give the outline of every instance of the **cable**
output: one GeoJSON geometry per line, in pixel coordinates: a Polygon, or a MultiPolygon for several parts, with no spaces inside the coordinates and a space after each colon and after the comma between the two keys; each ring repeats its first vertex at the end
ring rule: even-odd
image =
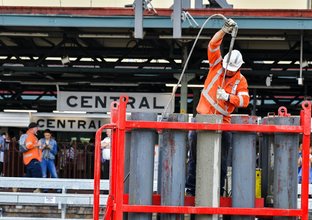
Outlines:
{"type": "MultiPolygon", "coordinates": [[[[183,68],[179,79],[177,83],[173,88],[172,94],[171,95],[169,101],[166,106],[163,113],[162,114],[161,120],[164,118],[172,101],[174,97],[178,87],[180,84],[185,73],[186,69],[188,65],[188,63],[192,54],[197,42],[201,34],[201,33],[205,26],[211,18],[216,17],[220,17],[225,20],[227,19],[224,15],[220,14],[214,14],[212,15],[206,19],[198,33],[193,44],[189,54],[187,58],[183,68]]],[[[232,45],[232,40],[231,43],[232,45]]],[[[233,35],[232,36],[233,38],[233,35]]],[[[234,42],[233,43],[234,45],[234,42]]]]}

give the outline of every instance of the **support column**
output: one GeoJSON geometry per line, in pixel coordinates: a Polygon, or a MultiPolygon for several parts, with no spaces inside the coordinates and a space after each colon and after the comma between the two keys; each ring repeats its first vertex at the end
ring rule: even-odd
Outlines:
{"type": "MultiPolygon", "coordinates": [[[[232,170],[232,207],[249,208],[255,208],[255,183],[256,161],[256,133],[237,132],[233,132],[232,141],[233,141],[232,170]]],[[[232,124],[257,124],[257,116],[232,116],[231,120],[232,124]]],[[[256,218],[253,216],[232,216],[232,220],[253,220],[256,218]]]]}
{"type": "MultiPolygon", "coordinates": [[[[187,131],[175,130],[164,130],[162,140],[162,161],[161,192],[161,205],[178,206],[184,206],[185,177],[186,163],[185,164],[186,158],[187,131]]],[[[187,122],[189,117],[185,114],[170,114],[166,121],[173,122],[187,122]]],[[[161,220],[180,220],[184,219],[184,214],[161,214],[161,220]]]]}
{"type": "MultiPolygon", "coordinates": [[[[134,129],[131,133],[131,145],[130,162],[129,197],[129,204],[144,205],[152,205],[153,181],[154,153],[154,149],[156,142],[156,132],[151,130],[138,129],[134,129]]],[[[131,120],[157,121],[157,113],[132,113],[131,120]]],[[[129,213],[129,220],[152,220],[152,214],[138,213],[129,213]]]]}
{"type": "MultiPolygon", "coordinates": [[[[221,164],[221,132],[213,131],[198,131],[197,138],[197,152],[196,175],[196,189],[195,206],[199,206],[220,207],[220,186],[221,164]]],[[[196,115],[196,122],[205,122],[209,123],[218,124],[222,123],[222,115],[196,115]]],[[[196,215],[196,220],[218,220],[218,215],[196,215]]]]}
{"type": "Polygon", "coordinates": [[[134,37],[138,39],[143,39],[143,0],[135,0],[135,24],[134,37]]]}
{"type": "MultiPolygon", "coordinates": [[[[276,133],[274,137],[274,183],[273,187],[274,191],[274,208],[297,209],[297,192],[298,182],[297,178],[298,172],[297,164],[299,140],[299,134],[288,134],[276,133]]],[[[300,125],[300,117],[275,117],[274,119],[275,125],[300,125]]],[[[274,217],[274,220],[295,220],[297,217],[274,217]]]]}

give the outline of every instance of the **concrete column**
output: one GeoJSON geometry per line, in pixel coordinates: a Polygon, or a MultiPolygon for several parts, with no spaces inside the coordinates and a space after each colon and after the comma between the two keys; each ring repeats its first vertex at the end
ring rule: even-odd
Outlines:
{"type": "MultiPolygon", "coordinates": [[[[294,134],[276,133],[274,139],[274,185],[273,183],[274,208],[297,209],[297,178],[298,172],[297,163],[299,139],[299,134],[294,134]]],[[[275,117],[274,121],[276,125],[299,125],[300,117],[275,117]]],[[[297,217],[274,217],[274,220],[295,220],[297,217]]]]}
{"type": "MultiPolygon", "coordinates": [[[[273,134],[263,133],[260,140],[260,166],[262,170],[261,174],[261,178],[262,182],[261,187],[262,196],[265,200],[265,206],[269,207],[273,206],[273,179],[274,175],[273,171],[274,163],[274,136],[273,134]]],[[[264,125],[270,125],[274,124],[274,118],[272,117],[265,117],[262,121],[263,126],[264,125]]]]}
{"type": "Polygon", "coordinates": [[[158,176],[157,180],[158,178],[157,185],[157,193],[160,194],[161,194],[161,184],[162,186],[161,182],[162,170],[163,152],[163,148],[164,150],[163,143],[164,145],[163,140],[163,133],[159,133],[158,137],[159,149],[158,170],[158,176]]]}
{"type": "MultiPolygon", "coordinates": [[[[156,132],[151,130],[138,129],[134,129],[131,133],[131,146],[130,159],[129,194],[129,204],[146,205],[152,205],[153,181],[154,152],[154,148],[156,143],[156,132]]],[[[131,120],[157,121],[157,113],[132,113],[131,120]]],[[[152,220],[152,214],[138,213],[129,213],[129,220],[152,220]]]]}
{"type": "MultiPolygon", "coordinates": [[[[221,132],[211,131],[198,131],[197,138],[197,152],[196,175],[196,189],[195,206],[200,206],[219,207],[220,203],[220,179],[221,167],[220,169],[221,161],[221,132]]],[[[219,124],[222,123],[222,116],[218,115],[196,115],[196,121],[199,122],[215,123],[219,124]]],[[[196,220],[218,220],[218,215],[196,215],[196,220]]]]}
{"type": "MultiPolygon", "coordinates": [[[[185,178],[186,160],[187,131],[175,130],[164,130],[163,133],[161,148],[162,146],[162,160],[161,187],[161,205],[182,206],[184,205],[185,178]]],[[[189,117],[185,114],[170,114],[166,121],[173,122],[187,122],[189,117]]],[[[161,214],[161,220],[180,220],[184,219],[184,215],[176,214],[161,214]]]]}
{"type": "MultiPolygon", "coordinates": [[[[253,208],[255,204],[255,182],[256,160],[256,133],[237,132],[233,132],[232,139],[233,152],[232,157],[232,206],[234,207],[253,208]]],[[[257,116],[233,116],[231,120],[232,124],[257,124],[257,116]]],[[[252,216],[232,216],[232,220],[251,220],[256,218],[252,216]]]]}

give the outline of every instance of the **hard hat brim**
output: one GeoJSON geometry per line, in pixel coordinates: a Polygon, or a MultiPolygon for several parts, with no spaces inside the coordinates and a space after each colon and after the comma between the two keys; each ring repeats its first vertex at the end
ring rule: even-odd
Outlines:
{"type": "Polygon", "coordinates": [[[242,64],[241,64],[237,66],[229,64],[228,63],[228,66],[226,62],[223,62],[223,68],[226,69],[227,67],[227,70],[234,72],[235,72],[240,68],[242,64]]]}

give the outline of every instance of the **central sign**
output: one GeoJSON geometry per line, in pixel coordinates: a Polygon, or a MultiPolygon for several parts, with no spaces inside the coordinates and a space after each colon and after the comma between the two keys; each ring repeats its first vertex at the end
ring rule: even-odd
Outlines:
{"type": "MultiPolygon", "coordinates": [[[[73,111],[96,112],[109,112],[111,103],[119,100],[120,95],[125,95],[122,93],[108,93],[86,92],[69,92],[61,91],[58,93],[57,104],[57,111],[73,111]]],[[[163,113],[164,110],[170,99],[171,93],[128,93],[129,99],[127,106],[127,112],[148,112],[163,113]]],[[[174,109],[174,100],[169,107],[167,112],[172,113],[174,109]]]]}

